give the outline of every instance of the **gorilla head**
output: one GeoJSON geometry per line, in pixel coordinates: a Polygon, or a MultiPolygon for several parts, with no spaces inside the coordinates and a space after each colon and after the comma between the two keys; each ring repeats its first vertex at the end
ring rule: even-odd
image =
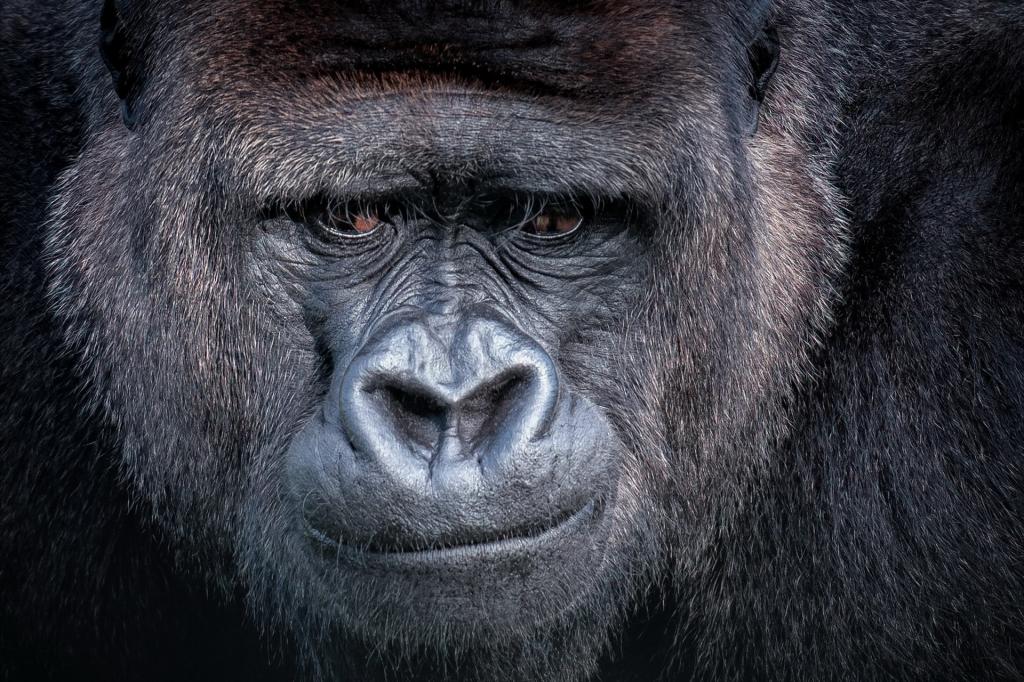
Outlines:
{"type": "MultiPolygon", "coordinates": [[[[807,369],[808,355],[828,317],[832,275],[844,257],[838,201],[825,169],[831,150],[833,71],[786,69],[788,51],[770,88],[778,50],[767,3],[634,0],[390,3],[266,0],[259,2],[107,2],[102,19],[104,65],[84,56],[83,91],[94,93],[82,151],[59,182],[47,242],[51,298],[87,381],[89,398],[118,437],[123,475],[189,569],[230,590],[240,588],[265,626],[290,634],[314,672],[349,666],[368,650],[388,661],[494,677],[584,677],[633,613],[714,564],[716,540],[742,514],[747,490],[770,475],[771,453],[786,423],[779,413],[807,369]]],[[[807,64],[817,45],[800,27],[826,25],[816,9],[800,7],[785,46],[807,64]]]]}

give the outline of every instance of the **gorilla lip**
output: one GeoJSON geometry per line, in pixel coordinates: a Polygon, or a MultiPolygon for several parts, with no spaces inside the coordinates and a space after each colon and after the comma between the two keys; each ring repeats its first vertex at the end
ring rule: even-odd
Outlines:
{"type": "Polygon", "coordinates": [[[603,512],[603,505],[593,498],[577,510],[554,518],[550,524],[509,530],[492,536],[460,542],[458,540],[437,542],[422,549],[351,544],[330,538],[324,533],[307,524],[310,536],[323,547],[339,557],[343,556],[361,562],[373,562],[384,561],[401,564],[447,562],[471,558],[498,558],[537,550],[540,545],[558,541],[587,525],[592,525],[598,521],[603,512]]]}

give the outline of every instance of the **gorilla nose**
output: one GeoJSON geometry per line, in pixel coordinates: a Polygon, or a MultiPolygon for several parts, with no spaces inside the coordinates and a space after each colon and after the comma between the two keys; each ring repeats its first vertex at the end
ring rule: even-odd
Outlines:
{"type": "Polygon", "coordinates": [[[557,374],[553,361],[537,342],[502,320],[491,317],[473,317],[448,326],[424,320],[399,322],[366,345],[349,367],[343,380],[341,399],[341,423],[357,453],[393,482],[397,480],[413,486],[427,478],[434,483],[476,488],[488,478],[513,476],[516,470],[536,463],[518,461],[528,456],[530,442],[542,437],[549,429],[555,414],[559,391],[557,374]]]}

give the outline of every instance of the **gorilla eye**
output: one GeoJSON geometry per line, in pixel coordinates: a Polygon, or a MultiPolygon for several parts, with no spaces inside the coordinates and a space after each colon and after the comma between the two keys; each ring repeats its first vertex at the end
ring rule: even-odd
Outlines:
{"type": "Polygon", "coordinates": [[[541,237],[553,237],[574,232],[583,224],[584,218],[579,211],[572,209],[565,210],[557,209],[546,209],[524,222],[521,228],[524,232],[541,237]]]}
{"type": "Polygon", "coordinates": [[[359,238],[371,235],[387,224],[393,224],[395,215],[389,203],[374,204],[360,201],[352,202],[340,202],[327,199],[314,201],[311,205],[300,208],[299,221],[303,223],[319,237],[326,240],[359,238]]]}

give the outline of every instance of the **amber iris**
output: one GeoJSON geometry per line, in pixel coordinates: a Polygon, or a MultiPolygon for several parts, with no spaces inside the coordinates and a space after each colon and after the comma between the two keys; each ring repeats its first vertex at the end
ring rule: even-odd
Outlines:
{"type": "Polygon", "coordinates": [[[551,237],[570,233],[576,230],[582,223],[582,217],[577,214],[566,214],[547,212],[538,215],[524,224],[523,228],[527,233],[545,237],[551,237]]]}

